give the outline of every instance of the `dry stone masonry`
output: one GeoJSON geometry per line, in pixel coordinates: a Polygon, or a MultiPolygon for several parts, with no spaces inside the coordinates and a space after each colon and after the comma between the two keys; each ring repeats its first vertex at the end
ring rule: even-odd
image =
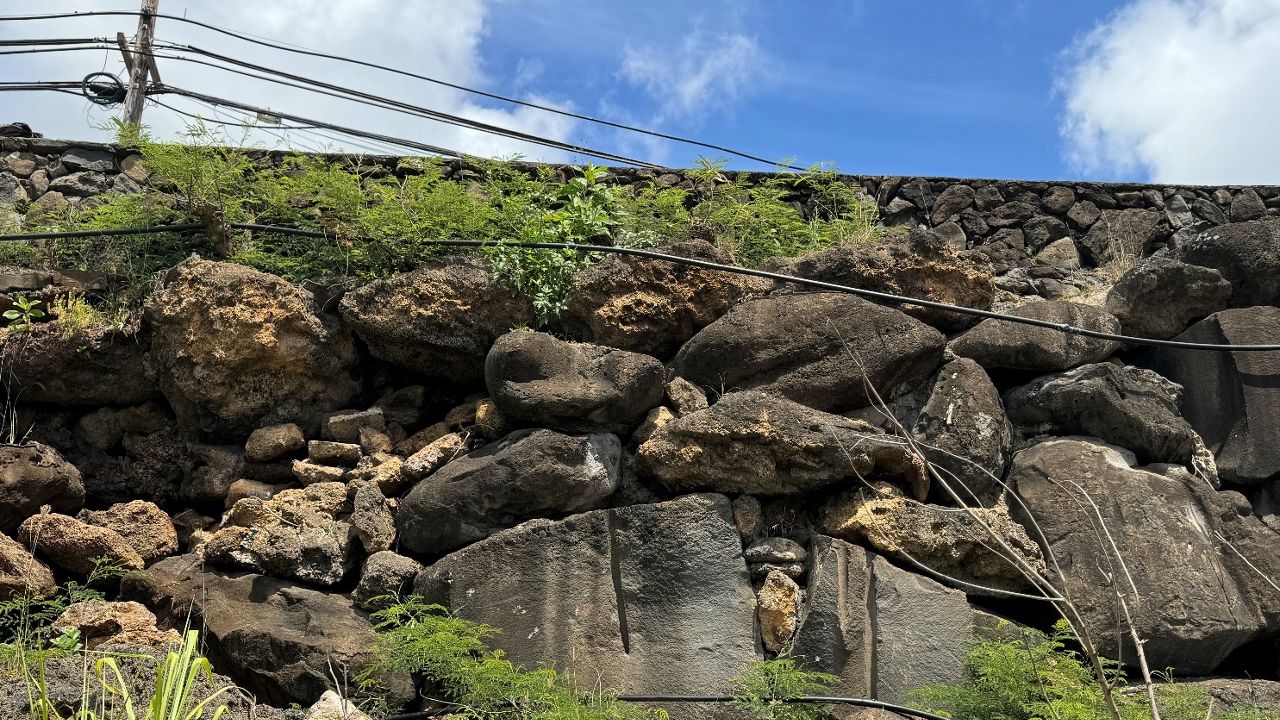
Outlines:
{"type": "MultiPolygon", "coordinates": [[[[311,290],[236,264],[192,258],[163,273],[140,318],[118,327],[63,333],[51,322],[0,337],[8,443],[0,446],[0,601],[85,579],[100,556],[133,570],[107,604],[72,607],[60,621],[95,643],[164,646],[188,622],[202,627],[214,665],[269,703],[331,706],[335,662],[353,675],[369,663],[375,635],[368,616],[392,593],[414,593],[503,631],[496,644],[519,664],[552,664],[626,693],[721,694],[748,661],[785,654],[838,676],[837,692],[903,702],[920,685],[960,680],[973,638],[998,635],[1005,621],[1047,629],[1056,617],[1043,594],[1071,598],[1095,644],[1130,667],[1136,662],[1126,610],[1152,666],[1187,676],[1280,677],[1280,353],[1196,352],[1120,342],[633,257],[611,257],[579,273],[560,318],[533,330],[534,311],[470,255],[362,284],[311,290]]],[[[777,272],[1128,336],[1234,344],[1280,343],[1280,187],[1190,187],[848,176],[876,201],[885,223],[905,230],[880,241],[769,261],[777,272]]],[[[111,147],[0,138],[0,212],[38,213],[136,189],[148,179],[134,155],[111,147]]],[[[0,268],[0,311],[20,296],[47,299],[93,287],[85,272],[0,268]]],[[[730,263],[727,251],[705,240],[682,240],[665,249],[676,255],[730,263]]],[[[611,182],[693,183],[678,173],[620,170],[611,182]]],[[[388,672],[393,701],[418,710],[414,679],[388,672]]],[[[676,717],[713,717],[716,709],[673,708],[676,717]]]]}

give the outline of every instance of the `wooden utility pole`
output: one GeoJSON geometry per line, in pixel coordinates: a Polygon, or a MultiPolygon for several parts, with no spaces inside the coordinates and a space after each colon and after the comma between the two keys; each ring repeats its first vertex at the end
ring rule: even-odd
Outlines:
{"type": "Polygon", "coordinates": [[[155,23],[155,14],[158,10],[158,0],[143,0],[132,56],[122,45],[121,49],[129,74],[129,81],[124,105],[123,122],[129,125],[140,125],[146,94],[148,75],[159,83],[159,75],[152,55],[155,23]]]}

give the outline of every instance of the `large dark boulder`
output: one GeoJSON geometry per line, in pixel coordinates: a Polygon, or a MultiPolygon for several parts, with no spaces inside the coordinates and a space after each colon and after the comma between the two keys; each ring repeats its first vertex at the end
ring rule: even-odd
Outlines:
{"type": "MultiPolygon", "coordinates": [[[[574,336],[608,346],[667,358],[698,331],[718,318],[745,296],[772,288],[771,281],[655,259],[625,256],[612,256],[578,273],[559,320],[560,325],[574,336]]],[[[703,241],[684,241],[662,249],[668,254],[732,265],[732,256],[726,251],[703,241]]]]}
{"type": "Polygon", "coordinates": [[[1154,256],[1144,260],[1121,276],[1107,294],[1103,308],[1118,319],[1125,334],[1144,338],[1167,339],[1185,330],[1189,323],[1226,308],[1233,287],[1217,270],[1181,262],[1166,256],[1154,256]]]}
{"type": "Polygon", "coordinates": [[[85,491],[80,472],[54,449],[39,443],[29,443],[24,445],[0,445],[0,532],[11,534],[24,520],[40,511],[41,506],[49,505],[57,512],[73,514],[84,505],[85,491]]]}
{"type": "MultiPolygon", "coordinates": [[[[887,702],[910,702],[912,692],[926,685],[961,682],[966,676],[965,658],[971,648],[975,631],[988,616],[969,605],[964,593],[944,587],[934,580],[900,569],[877,554],[843,541],[817,534],[813,540],[806,591],[807,601],[791,654],[805,659],[805,668],[832,673],[839,678],[832,689],[832,695],[875,698],[887,702]]],[[[840,713],[839,717],[862,717],[840,713]]]]}
{"type": "Polygon", "coordinates": [[[1232,290],[1230,302],[1231,307],[1246,307],[1258,305],[1280,305],[1280,284],[1274,280],[1280,276],[1280,218],[1224,224],[1205,231],[1183,243],[1179,250],[1180,257],[1184,262],[1216,269],[1231,283],[1232,290]]]}
{"type": "Polygon", "coordinates": [[[1044,376],[1008,392],[1004,401],[1010,418],[1023,436],[1048,435],[1083,435],[1096,437],[1134,452],[1141,464],[1160,462],[1191,465],[1208,461],[1211,470],[1212,457],[1205,457],[1200,439],[1191,426],[1181,415],[1182,387],[1150,370],[1110,363],[1100,363],[1083,366],[1064,373],[1044,376]]]}
{"type": "MultiPolygon", "coordinates": [[[[1118,342],[1064,332],[1057,329],[998,319],[986,319],[951,342],[950,347],[955,354],[973,359],[985,368],[1055,371],[1104,360],[1119,348],[1118,342]]],[[[1096,307],[1064,301],[1031,302],[1008,311],[1010,315],[1106,333],[1119,333],[1120,325],[1114,316],[1096,307]]]]}
{"type": "Polygon", "coordinates": [[[36,402],[63,405],[128,405],[137,404],[159,396],[155,375],[142,338],[135,334],[97,328],[65,335],[59,323],[36,324],[26,332],[0,336],[0,361],[5,369],[11,394],[24,403],[36,402]]]}
{"type": "Polygon", "coordinates": [[[651,356],[595,345],[563,341],[544,333],[517,330],[500,337],[490,350],[485,362],[485,377],[490,396],[499,409],[511,417],[542,427],[571,432],[624,432],[639,423],[647,412],[662,401],[666,373],[662,363],[651,356]]]}
{"type": "Polygon", "coordinates": [[[1158,233],[1159,226],[1163,220],[1162,213],[1151,209],[1130,208],[1115,210],[1103,210],[1100,217],[1089,229],[1079,243],[1092,265],[1101,266],[1113,262],[1137,259],[1147,254],[1158,233]]]}
{"type": "Polygon", "coordinates": [[[445,557],[419,574],[414,590],[429,601],[442,603],[463,617],[497,627],[503,632],[494,642],[512,661],[531,667],[548,664],[622,693],[717,694],[725,692],[731,678],[759,656],[752,589],[728,498],[717,495],[690,495],[668,502],[589,512],[558,521],[535,520],[499,533],[445,557]]]}
{"type": "MultiPolygon", "coordinates": [[[[223,574],[205,571],[201,560],[193,554],[164,559],[141,574],[129,576],[122,583],[122,596],[142,602],[155,612],[162,625],[173,628],[200,627],[206,652],[218,670],[227,673],[261,700],[278,705],[293,703],[309,705],[331,686],[334,669],[339,667],[353,677],[372,662],[375,635],[367,616],[354,608],[351,599],[253,573],[223,574]]],[[[413,694],[408,675],[385,672],[379,676],[394,702],[406,702],[413,694]]]]}
{"type": "Polygon", "coordinates": [[[183,428],[205,435],[245,436],[261,425],[285,422],[305,423],[317,414],[345,406],[357,388],[348,371],[356,359],[352,337],[335,319],[321,314],[310,294],[278,277],[235,264],[190,259],[169,270],[148,303],[145,314],[152,330],[152,360],[157,370],[160,387],[183,428]]]}
{"type": "MultiPolygon", "coordinates": [[[[1184,387],[1183,414],[1216,457],[1219,475],[1225,482],[1254,485],[1280,476],[1280,394],[1280,352],[1209,352],[1158,348],[1145,353],[1139,361],[1184,387]]],[[[1224,344],[1270,344],[1280,341],[1280,307],[1254,307],[1223,310],[1193,325],[1174,339],[1181,341],[1224,344]]]]}
{"type": "Polygon", "coordinates": [[[867,423],[826,413],[759,391],[728,393],[711,407],[671,420],[657,429],[636,451],[640,470],[673,491],[711,490],[719,492],[767,495],[797,495],[877,472],[904,478],[918,497],[923,497],[929,485],[921,464],[898,440],[867,423]]]}
{"type": "Polygon", "coordinates": [[[696,383],[723,392],[754,389],[770,392],[821,410],[846,410],[868,405],[868,384],[887,400],[918,386],[940,365],[945,339],[938,331],[894,309],[841,293],[783,294],[741,304],[697,334],[682,347],[673,362],[676,374],[696,383]]]}
{"type": "Polygon", "coordinates": [[[489,270],[481,261],[453,257],[411,272],[380,279],[346,294],[340,304],[341,315],[375,357],[431,377],[461,382],[476,381],[483,377],[485,357],[494,341],[504,333],[532,322],[533,312],[529,301],[514,296],[507,286],[492,282],[489,270]]]}
{"type": "Polygon", "coordinates": [[[1151,668],[1170,667],[1182,674],[1210,673],[1232,652],[1257,637],[1264,626],[1260,609],[1239,579],[1214,533],[1223,527],[1214,509],[1197,499],[1197,487],[1212,492],[1205,483],[1176,474],[1166,475],[1131,467],[1119,452],[1103,445],[1075,439],[1056,439],[1039,444],[1015,454],[1009,477],[1025,505],[1014,505],[1015,518],[1024,523],[1032,537],[1043,537],[1042,551],[1055,556],[1062,575],[1052,579],[1069,593],[1100,653],[1132,666],[1136,659],[1117,594],[1125,599],[1151,668]]]}
{"type": "MultiPolygon", "coordinates": [[[[954,490],[968,501],[989,502],[1003,490],[996,479],[1002,477],[1012,441],[1012,433],[997,389],[981,366],[968,358],[958,358],[945,364],[924,388],[923,401],[910,425],[910,430],[920,444],[926,458],[945,473],[948,480],[960,484],[954,490]]],[[[949,497],[935,488],[933,494],[940,499],[949,497]]]]}
{"type": "Polygon", "coordinates": [[[577,437],[542,429],[518,431],[447,464],[416,485],[400,503],[396,521],[401,543],[410,550],[430,557],[452,551],[530,518],[561,515],[595,508],[618,488],[622,448],[616,435],[602,434],[577,437]]]}
{"type": "MultiPolygon", "coordinates": [[[[882,242],[840,245],[796,258],[774,260],[767,267],[771,270],[800,277],[971,308],[990,309],[995,296],[996,287],[991,274],[966,257],[950,252],[922,253],[903,243],[882,242]]],[[[972,325],[976,318],[970,315],[913,305],[894,304],[895,308],[944,331],[953,332],[972,325]]]]}

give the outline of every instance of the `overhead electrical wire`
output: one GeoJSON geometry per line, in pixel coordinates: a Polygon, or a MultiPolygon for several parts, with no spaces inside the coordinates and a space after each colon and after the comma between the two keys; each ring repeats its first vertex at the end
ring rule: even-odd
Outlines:
{"type": "MultiPolygon", "coordinates": [[[[1176,349],[1227,352],[1280,352],[1280,344],[1250,344],[1204,343],[1138,337],[1081,328],[1072,325],[912,297],[751,268],[737,266],[636,248],[555,242],[511,242],[510,247],[534,249],[564,249],[641,257],[716,271],[764,278],[822,290],[851,294],[893,304],[906,304],[1043,328],[1063,333],[1135,345],[1176,349]]],[[[196,223],[144,227],[0,235],[0,242],[15,242],[72,238],[110,237],[168,232],[182,232],[203,229],[203,225],[196,223]]],[[[321,231],[283,226],[246,223],[229,223],[230,229],[331,240],[334,235],[321,231]]],[[[493,247],[492,241],[419,238],[418,243],[442,247],[493,247]]]]}
{"type": "MultiPolygon", "coordinates": [[[[301,48],[278,42],[260,39],[211,24],[185,17],[162,13],[153,13],[154,17],[193,25],[243,41],[287,52],[337,61],[397,74],[495,100],[576,119],[591,123],[720,152],[773,167],[804,172],[807,168],[797,165],[768,159],[759,155],[716,144],[608,120],[547,105],[489,92],[401,69],[331,53],[301,48]]],[[[0,16],[0,21],[20,21],[102,16],[137,16],[142,14],[136,11],[87,11],[79,12],[0,16]]]]}

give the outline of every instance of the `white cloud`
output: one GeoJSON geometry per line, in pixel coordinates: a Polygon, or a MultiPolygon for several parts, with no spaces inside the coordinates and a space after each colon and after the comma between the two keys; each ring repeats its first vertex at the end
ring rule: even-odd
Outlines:
{"type": "Polygon", "coordinates": [[[1060,86],[1066,105],[1062,128],[1068,161],[1080,172],[1110,176],[1147,175],[1152,181],[1215,184],[1280,183],[1280,137],[1276,130],[1280,111],[1280,85],[1275,78],[1275,68],[1280,66],[1280,0],[1133,0],[1083,37],[1068,51],[1060,86]]]}
{"type": "Polygon", "coordinates": [[[696,27],[672,47],[627,47],[621,69],[624,78],[644,89],[659,106],[659,117],[655,120],[688,118],[707,113],[708,109],[719,111],[735,103],[756,89],[761,80],[763,52],[754,38],[739,32],[708,33],[696,27]]]}
{"type": "MultiPolygon", "coordinates": [[[[489,88],[480,52],[489,4],[481,0],[414,0],[345,0],[339,3],[322,0],[227,0],[183,6],[179,0],[162,3],[162,11],[195,19],[296,45],[377,62],[461,84],[489,88]]],[[[498,156],[520,153],[532,159],[564,160],[565,153],[229,74],[203,66],[161,59],[160,70],[166,84],[264,107],[482,155],[498,156]]],[[[174,21],[159,20],[157,34],[161,40],[186,43],[267,66],[501,126],[565,141],[577,129],[572,119],[527,108],[498,107],[444,87],[369,69],[263,48],[174,21]]],[[[47,136],[80,139],[104,137],[90,125],[104,122],[119,110],[87,109],[84,99],[44,93],[23,96],[7,95],[4,121],[24,121],[47,136]]],[[[8,57],[0,66],[7,79],[76,79],[103,67],[112,72],[122,71],[117,53],[64,53],[8,57]]],[[[136,21],[126,16],[0,24],[0,37],[113,36],[118,29],[131,36],[136,21]]],[[[157,136],[169,137],[181,130],[186,120],[161,107],[148,107],[143,118],[157,136]]],[[[299,132],[290,134],[300,146],[359,150],[356,140],[330,140],[299,132]]],[[[39,10],[49,12],[117,7],[119,3],[43,0],[39,10]]],[[[213,112],[180,97],[159,98],[175,107],[213,117],[213,112]]],[[[270,147],[278,138],[257,130],[251,138],[270,147]]]]}

